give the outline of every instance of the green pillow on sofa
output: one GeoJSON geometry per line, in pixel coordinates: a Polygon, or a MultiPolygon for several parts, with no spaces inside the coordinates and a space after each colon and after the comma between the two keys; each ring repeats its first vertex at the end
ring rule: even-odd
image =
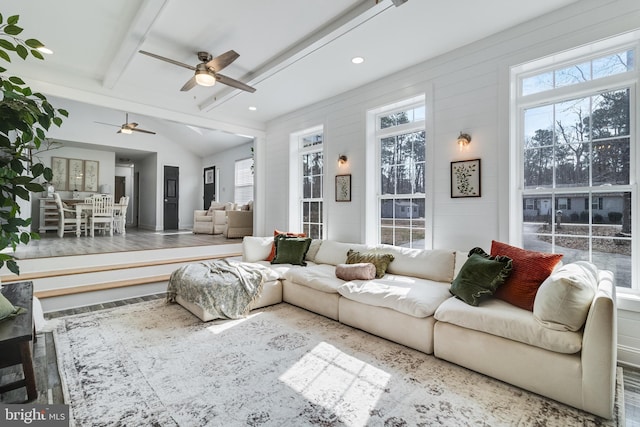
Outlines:
{"type": "Polygon", "coordinates": [[[273,264],[289,264],[305,266],[307,265],[305,259],[307,252],[308,251],[312,240],[311,238],[291,237],[281,234],[274,237],[275,252],[275,256],[271,262],[273,264]]]}
{"type": "Polygon", "coordinates": [[[375,277],[380,278],[385,276],[388,265],[395,259],[394,255],[387,253],[365,252],[358,252],[350,248],[347,252],[346,264],[366,263],[370,263],[374,265],[376,269],[375,277]]]}
{"type": "Polygon", "coordinates": [[[512,269],[512,260],[504,256],[498,256],[492,257],[486,253],[480,248],[474,248],[469,253],[469,257],[452,283],[450,289],[450,293],[470,305],[474,306],[478,306],[480,302],[493,294],[509,275],[512,269]]]}

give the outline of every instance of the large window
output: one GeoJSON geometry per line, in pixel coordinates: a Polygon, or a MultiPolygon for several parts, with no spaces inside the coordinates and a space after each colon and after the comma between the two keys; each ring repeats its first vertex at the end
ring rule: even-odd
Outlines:
{"type": "Polygon", "coordinates": [[[375,116],[375,137],[377,157],[378,203],[378,239],[380,243],[413,248],[426,248],[425,233],[426,229],[425,216],[425,109],[424,102],[382,111],[375,116]]]}
{"type": "Polygon", "coordinates": [[[636,225],[636,204],[635,120],[636,88],[638,77],[635,45],[594,53],[593,49],[586,55],[564,56],[562,62],[544,60],[521,67],[512,74],[518,93],[514,111],[517,118],[520,159],[517,176],[519,192],[522,201],[521,236],[523,248],[564,254],[563,263],[586,260],[615,273],[617,285],[623,287],[636,287],[632,278],[635,238],[632,232],[636,225]]]}
{"type": "Polygon", "coordinates": [[[254,199],[253,198],[253,172],[252,167],[253,163],[253,159],[249,158],[248,159],[238,160],[235,163],[235,173],[234,196],[234,202],[239,205],[243,205],[254,199]]]}
{"type": "Polygon", "coordinates": [[[321,239],[323,235],[323,185],[324,181],[323,154],[322,150],[323,144],[323,135],[322,130],[299,136],[299,148],[302,178],[302,196],[300,201],[301,217],[301,229],[309,237],[317,239],[321,239]]]}

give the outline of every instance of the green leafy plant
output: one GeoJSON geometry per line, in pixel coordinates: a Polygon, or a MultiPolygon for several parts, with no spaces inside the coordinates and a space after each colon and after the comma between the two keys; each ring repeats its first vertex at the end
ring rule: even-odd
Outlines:
{"type": "MultiPolygon", "coordinates": [[[[0,250],[11,247],[14,252],[18,244],[26,244],[32,239],[39,239],[38,233],[25,231],[31,224],[31,218],[21,218],[18,199],[30,201],[30,192],[41,192],[45,190],[38,181],[41,176],[47,181],[52,178],[52,170],[41,163],[33,162],[31,154],[34,150],[38,150],[46,137],[45,133],[52,125],[61,126],[62,122],[61,116],[68,117],[67,111],[54,108],[41,93],[34,93],[20,77],[3,75],[8,70],[0,65],[0,250]]],[[[16,37],[24,31],[18,25],[19,15],[10,16],[5,22],[0,13],[0,59],[11,64],[12,54],[24,60],[30,56],[43,60],[43,55],[37,50],[45,45],[36,39],[23,39],[16,37]]],[[[19,274],[19,268],[13,256],[8,253],[0,253],[0,268],[6,264],[8,269],[15,274],[19,274]]]]}

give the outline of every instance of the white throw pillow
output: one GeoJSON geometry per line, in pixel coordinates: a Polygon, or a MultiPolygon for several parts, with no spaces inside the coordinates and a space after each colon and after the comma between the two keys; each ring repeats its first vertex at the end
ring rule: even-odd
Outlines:
{"type": "Polygon", "coordinates": [[[245,236],[242,243],[242,260],[245,262],[254,262],[266,260],[269,255],[270,255],[273,244],[273,237],[267,237],[245,236]]]}
{"type": "Polygon", "coordinates": [[[538,290],[535,298],[533,312],[535,319],[547,328],[562,331],[577,331],[584,325],[593,299],[598,288],[598,270],[596,266],[586,261],[580,261],[567,264],[554,271],[542,284],[538,290]]]}

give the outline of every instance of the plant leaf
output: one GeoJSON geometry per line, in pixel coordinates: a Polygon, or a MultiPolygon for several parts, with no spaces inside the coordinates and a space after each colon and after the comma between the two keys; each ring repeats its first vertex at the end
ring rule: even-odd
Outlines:
{"type": "Polygon", "coordinates": [[[44,60],[44,57],[41,52],[35,49],[32,49],[31,52],[32,56],[33,56],[38,59],[44,60]]]}
{"type": "Polygon", "coordinates": [[[25,44],[30,47],[36,49],[45,45],[37,39],[27,39],[26,41],[25,39],[25,44]]]}
{"type": "Polygon", "coordinates": [[[10,16],[7,20],[7,24],[9,25],[13,25],[17,24],[17,23],[19,19],[19,15],[12,15],[14,16],[10,16]]]}
{"type": "Polygon", "coordinates": [[[14,51],[15,49],[15,47],[12,43],[5,39],[0,39],[0,47],[7,50],[14,51]]]}
{"type": "Polygon", "coordinates": [[[20,271],[18,266],[15,260],[11,259],[6,262],[7,268],[13,273],[17,275],[19,275],[20,271]]]}
{"type": "Polygon", "coordinates": [[[4,50],[0,50],[0,58],[1,58],[7,61],[7,62],[11,62],[11,60],[9,56],[4,50]]]}
{"type": "Polygon", "coordinates": [[[11,35],[14,36],[20,34],[23,30],[22,28],[15,25],[7,25],[4,29],[5,34],[11,35]]]}
{"type": "Polygon", "coordinates": [[[25,47],[21,45],[17,45],[16,48],[16,52],[23,60],[27,58],[29,52],[28,51],[25,47]]]}
{"type": "Polygon", "coordinates": [[[14,76],[10,77],[9,76],[9,80],[13,83],[19,85],[24,85],[25,83],[21,78],[14,76]]]}

